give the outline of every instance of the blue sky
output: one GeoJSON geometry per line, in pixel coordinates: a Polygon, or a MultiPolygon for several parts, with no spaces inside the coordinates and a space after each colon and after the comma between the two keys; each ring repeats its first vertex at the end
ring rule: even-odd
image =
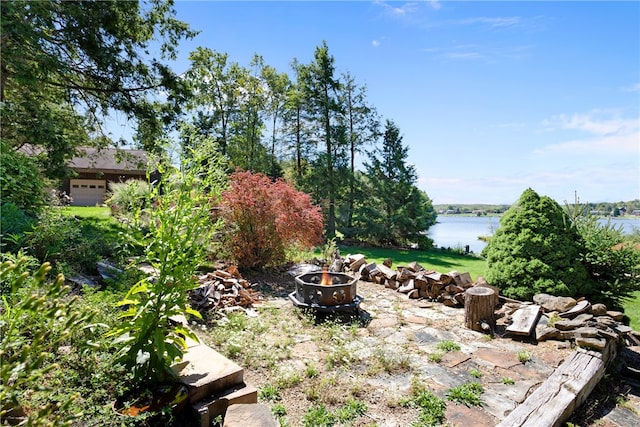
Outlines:
{"type": "Polygon", "coordinates": [[[573,201],[575,192],[583,202],[616,201],[640,198],[640,2],[507,2],[417,1],[413,2],[351,1],[226,2],[220,1],[176,1],[177,17],[201,32],[194,40],[182,43],[176,71],[187,69],[186,55],[198,45],[229,54],[230,60],[247,67],[254,53],[260,54],[268,65],[289,73],[291,60],[309,63],[316,47],[326,40],[338,73],[349,71],[359,84],[366,85],[369,99],[384,119],[392,119],[400,128],[404,143],[409,146],[409,162],[415,165],[419,176],[418,186],[437,204],[464,203],[512,203],[529,187],[560,202],[573,201]]]}

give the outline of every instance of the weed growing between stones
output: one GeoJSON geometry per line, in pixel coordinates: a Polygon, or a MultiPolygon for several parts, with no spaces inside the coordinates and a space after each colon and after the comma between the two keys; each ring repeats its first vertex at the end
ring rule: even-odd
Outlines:
{"type": "Polygon", "coordinates": [[[475,382],[467,383],[451,388],[447,393],[447,400],[453,401],[464,404],[467,406],[481,406],[482,404],[480,397],[484,390],[483,386],[479,383],[475,382]]]}
{"type": "Polygon", "coordinates": [[[524,364],[529,361],[530,361],[532,356],[531,355],[528,351],[522,350],[517,353],[518,360],[522,363],[524,364]]]}
{"type": "Polygon", "coordinates": [[[438,349],[445,352],[458,351],[460,350],[460,345],[450,340],[445,340],[440,342],[437,346],[438,349]]]}
{"type": "Polygon", "coordinates": [[[401,399],[400,406],[415,408],[419,409],[418,420],[412,424],[412,427],[432,426],[444,424],[445,419],[446,403],[432,392],[424,387],[415,376],[412,381],[412,393],[410,398],[401,399]]]}
{"type": "Polygon", "coordinates": [[[469,374],[473,377],[478,379],[482,377],[483,376],[482,372],[476,369],[471,369],[470,371],[469,369],[469,374]]]}
{"type": "Polygon", "coordinates": [[[435,351],[431,353],[429,353],[428,358],[431,361],[437,363],[441,362],[443,355],[444,355],[443,352],[439,351],[435,351]]]}

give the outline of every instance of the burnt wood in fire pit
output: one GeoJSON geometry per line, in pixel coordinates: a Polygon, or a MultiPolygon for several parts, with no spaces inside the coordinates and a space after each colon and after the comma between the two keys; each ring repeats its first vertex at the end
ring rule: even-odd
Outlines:
{"type": "Polygon", "coordinates": [[[296,290],[289,295],[290,300],[298,307],[311,308],[321,311],[348,310],[356,310],[363,298],[356,294],[356,285],[357,279],[344,273],[330,272],[324,272],[325,277],[324,282],[329,284],[323,284],[323,272],[303,274],[295,277],[296,290]]]}

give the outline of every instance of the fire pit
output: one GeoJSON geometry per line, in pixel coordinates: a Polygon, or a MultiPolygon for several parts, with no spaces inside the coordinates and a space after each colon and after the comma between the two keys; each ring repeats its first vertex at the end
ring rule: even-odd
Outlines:
{"type": "Polygon", "coordinates": [[[358,306],[363,299],[362,297],[356,294],[356,285],[357,279],[344,273],[330,272],[325,268],[322,272],[317,272],[302,274],[295,278],[296,290],[288,295],[293,304],[299,307],[310,308],[320,311],[357,310],[358,306]]]}

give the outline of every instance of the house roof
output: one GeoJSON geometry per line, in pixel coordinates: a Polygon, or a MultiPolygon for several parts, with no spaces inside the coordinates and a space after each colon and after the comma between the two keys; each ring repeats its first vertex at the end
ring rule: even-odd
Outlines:
{"type": "Polygon", "coordinates": [[[68,165],[73,169],[96,170],[112,170],[145,171],[147,166],[148,158],[146,152],[142,150],[132,150],[124,149],[104,148],[100,149],[88,147],[84,147],[79,150],[85,155],[74,156],[70,161],[68,165]]]}

